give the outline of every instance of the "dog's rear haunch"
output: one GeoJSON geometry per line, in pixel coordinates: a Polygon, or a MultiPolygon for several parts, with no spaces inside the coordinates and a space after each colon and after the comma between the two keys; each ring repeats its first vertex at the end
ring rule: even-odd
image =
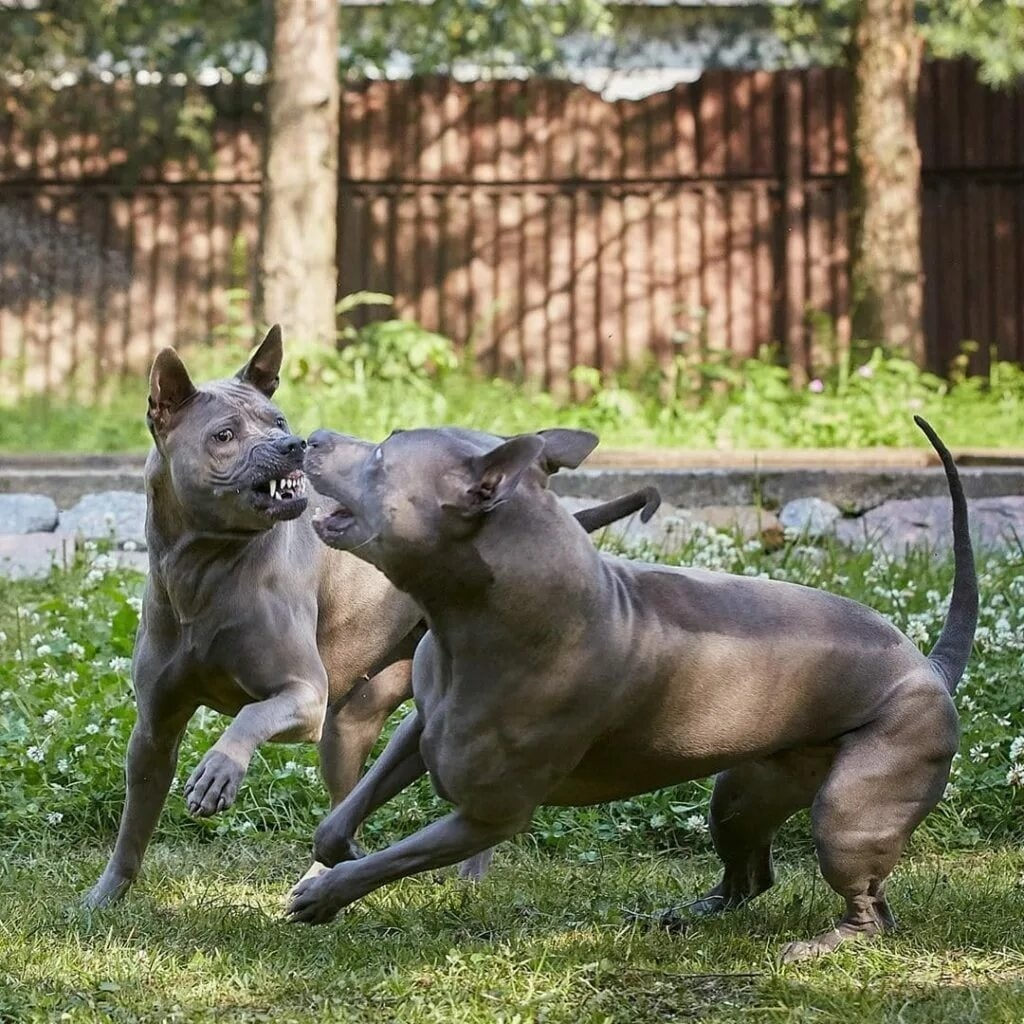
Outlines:
{"type": "Polygon", "coordinates": [[[317,490],[337,500],[339,511],[317,526],[321,538],[379,568],[423,607],[432,626],[415,654],[413,682],[417,705],[362,781],[317,830],[315,851],[332,870],[297,887],[289,909],[293,920],[318,924],[386,882],[468,858],[526,827],[537,805],[595,804],[717,773],[710,813],[711,834],[724,866],[722,880],[691,908],[709,914],[738,907],[773,884],[771,844],[778,826],[800,809],[809,808],[821,872],[847,905],[837,926],[783,950],[788,961],[831,950],[847,938],[877,935],[893,925],[884,885],[912,832],[941,797],[959,739],[952,695],[970,653],[977,616],[977,594],[965,499],[952,458],[927,423],[918,421],[943,460],[952,499],[956,574],[950,610],[938,643],[927,657],[879,614],[849,599],[789,583],[634,562],[598,553],[547,488],[542,466],[558,467],[594,440],[581,432],[523,435],[489,450],[451,432],[424,430],[396,434],[379,446],[323,431],[312,436],[305,466],[317,490]],[[354,860],[354,833],[365,816],[424,772],[455,811],[388,849],[354,860]]]}

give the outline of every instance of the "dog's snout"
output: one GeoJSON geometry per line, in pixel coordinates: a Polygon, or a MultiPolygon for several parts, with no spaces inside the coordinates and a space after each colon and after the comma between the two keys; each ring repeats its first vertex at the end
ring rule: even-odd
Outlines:
{"type": "Polygon", "coordinates": [[[327,447],[333,435],[331,431],[324,429],[318,429],[310,435],[307,441],[308,448],[313,449],[327,447]]]}
{"type": "Polygon", "coordinates": [[[285,456],[291,456],[305,450],[306,446],[306,442],[300,437],[293,435],[288,436],[277,440],[275,444],[279,452],[285,456]]]}

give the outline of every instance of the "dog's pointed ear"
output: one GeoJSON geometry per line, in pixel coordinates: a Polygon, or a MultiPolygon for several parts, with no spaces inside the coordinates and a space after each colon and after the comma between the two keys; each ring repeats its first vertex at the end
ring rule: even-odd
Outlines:
{"type": "Polygon", "coordinates": [[[283,358],[283,349],[282,332],[279,324],[271,326],[265,338],[246,364],[236,375],[237,379],[254,387],[270,399],[280,384],[280,371],[283,358]]]}
{"type": "Polygon", "coordinates": [[[160,351],[154,361],[150,375],[150,391],[148,401],[148,418],[153,429],[159,431],[165,428],[171,415],[197,392],[184,364],[174,349],[168,347],[160,351]]]}
{"type": "Polygon", "coordinates": [[[470,517],[486,514],[507,500],[518,485],[523,474],[536,463],[544,448],[544,441],[537,434],[527,434],[514,437],[486,454],[474,457],[469,462],[469,485],[458,507],[459,511],[470,517]]]}
{"type": "Polygon", "coordinates": [[[556,428],[539,431],[538,435],[545,443],[540,463],[548,474],[552,474],[563,468],[575,469],[589,456],[599,443],[599,437],[590,431],[573,429],[556,428]]]}

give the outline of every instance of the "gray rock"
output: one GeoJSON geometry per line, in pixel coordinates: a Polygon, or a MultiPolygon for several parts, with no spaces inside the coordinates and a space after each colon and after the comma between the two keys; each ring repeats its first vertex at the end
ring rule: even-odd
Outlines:
{"type": "Polygon", "coordinates": [[[71,565],[75,552],[75,541],[73,537],[63,534],[51,532],[40,532],[18,535],[0,535],[0,575],[12,579],[41,578],[47,576],[54,566],[65,567],[71,565]]]}
{"type": "Polygon", "coordinates": [[[109,491],[96,494],[87,494],[72,508],[60,515],[60,529],[88,540],[112,540],[116,546],[122,547],[129,543],[139,550],[145,550],[146,544],[145,533],[146,499],[144,494],[125,491],[109,491]]]}
{"type": "Polygon", "coordinates": [[[790,502],[783,507],[779,514],[779,521],[788,535],[809,538],[818,538],[832,532],[835,522],[841,518],[841,510],[831,503],[815,497],[803,497],[790,502]]]}
{"type": "Polygon", "coordinates": [[[54,531],[58,521],[58,511],[55,502],[49,497],[39,494],[0,494],[0,535],[23,534],[54,531]]]}
{"type": "MultiPolygon", "coordinates": [[[[887,502],[855,519],[843,520],[835,526],[838,540],[855,547],[869,547],[891,556],[902,556],[909,548],[925,546],[936,551],[946,552],[952,547],[951,508],[948,498],[920,498],[887,502]]],[[[998,547],[1024,541],[1024,496],[978,498],[968,502],[972,534],[976,547],[998,547]]]]}

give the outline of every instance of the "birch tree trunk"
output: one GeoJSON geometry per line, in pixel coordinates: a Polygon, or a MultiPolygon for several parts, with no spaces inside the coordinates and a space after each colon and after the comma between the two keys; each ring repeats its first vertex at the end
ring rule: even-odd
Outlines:
{"type": "Polygon", "coordinates": [[[335,336],[337,197],[339,100],[337,0],[274,0],[266,132],[260,276],[262,313],[265,321],[282,323],[286,335],[304,340],[333,340],[335,336]]]}
{"type": "Polygon", "coordinates": [[[854,40],[854,74],[855,78],[853,160],[852,326],[855,339],[887,344],[923,365],[925,354],[923,334],[923,276],[920,246],[920,159],[915,116],[923,40],[914,23],[914,0],[858,0],[854,40]]]}

